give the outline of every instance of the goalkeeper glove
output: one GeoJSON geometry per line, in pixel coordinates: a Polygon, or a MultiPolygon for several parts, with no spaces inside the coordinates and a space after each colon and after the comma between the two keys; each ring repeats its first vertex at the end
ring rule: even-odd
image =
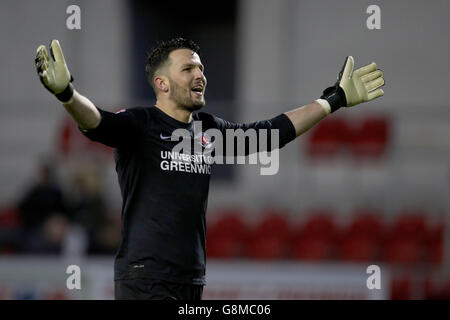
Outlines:
{"type": "Polygon", "coordinates": [[[40,80],[46,89],[47,89],[58,98],[61,102],[66,103],[70,101],[73,95],[74,90],[72,84],[73,78],[68,69],[60,46],[58,40],[53,40],[50,45],[50,53],[51,57],[49,57],[46,47],[42,45],[38,47],[35,60],[36,67],[40,80]]]}
{"type": "Polygon", "coordinates": [[[382,71],[376,69],[376,65],[374,62],[358,69],[354,71],[354,60],[352,56],[347,56],[346,60],[339,74],[335,85],[324,90],[321,98],[327,101],[331,108],[331,113],[342,107],[350,107],[361,103],[370,101],[384,95],[384,91],[380,88],[385,84],[382,71]]]}

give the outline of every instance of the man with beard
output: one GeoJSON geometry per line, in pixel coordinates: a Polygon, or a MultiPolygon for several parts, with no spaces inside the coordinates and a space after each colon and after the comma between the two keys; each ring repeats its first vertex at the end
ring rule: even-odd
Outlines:
{"type": "MultiPolygon", "coordinates": [[[[91,101],[74,90],[71,76],[68,70],[58,41],[53,40],[50,46],[50,57],[44,45],[37,48],[36,65],[39,76],[45,87],[57,97],[76,122],[84,135],[93,140],[115,148],[114,152],[119,182],[123,199],[122,214],[122,238],[115,260],[115,299],[169,299],[200,300],[205,282],[206,240],[206,228],[205,217],[209,187],[210,170],[200,170],[209,166],[202,157],[185,158],[172,151],[177,142],[171,140],[172,133],[179,128],[189,132],[194,144],[194,122],[201,121],[203,130],[216,129],[223,133],[228,129],[257,130],[262,129],[279,130],[278,148],[282,147],[309,129],[332,112],[342,107],[347,107],[371,100],[384,95],[380,87],[385,83],[381,72],[374,63],[353,71],[354,64],[352,56],[347,57],[341,72],[335,85],[326,89],[320,99],[267,120],[243,124],[232,123],[203,112],[193,113],[205,106],[205,90],[207,82],[199,55],[200,49],[193,41],[177,38],[160,44],[149,53],[146,68],[148,79],[156,94],[156,104],[151,107],[141,107],[126,109],[113,113],[97,108],[91,101]],[[187,171],[187,167],[197,169],[187,171]]],[[[199,140],[203,146],[209,142],[202,135],[199,140]]]]}

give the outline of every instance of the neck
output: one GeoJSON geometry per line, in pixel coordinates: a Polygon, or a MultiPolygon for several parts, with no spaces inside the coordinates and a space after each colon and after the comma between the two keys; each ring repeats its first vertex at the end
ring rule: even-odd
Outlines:
{"type": "Polygon", "coordinates": [[[183,108],[181,108],[171,101],[161,101],[157,100],[155,106],[168,115],[173,118],[181,122],[188,123],[192,121],[192,112],[183,108]]]}

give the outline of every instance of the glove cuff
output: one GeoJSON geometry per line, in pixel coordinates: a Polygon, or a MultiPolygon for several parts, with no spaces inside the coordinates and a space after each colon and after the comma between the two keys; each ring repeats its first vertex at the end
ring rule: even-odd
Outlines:
{"type": "Polygon", "coordinates": [[[320,104],[325,111],[327,115],[331,113],[331,107],[327,100],[323,99],[316,99],[315,101],[320,104]]]}
{"type": "Polygon", "coordinates": [[[74,93],[74,88],[71,82],[69,84],[64,91],[58,94],[55,94],[56,98],[63,103],[67,103],[72,97],[74,93]]]}
{"type": "Polygon", "coordinates": [[[324,99],[329,102],[329,104],[331,108],[331,113],[332,113],[337,110],[341,107],[346,106],[347,104],[344,91],[343,90],[339,85],[335,85],[324,90],[322,96],[319,98],[324,99]]]}

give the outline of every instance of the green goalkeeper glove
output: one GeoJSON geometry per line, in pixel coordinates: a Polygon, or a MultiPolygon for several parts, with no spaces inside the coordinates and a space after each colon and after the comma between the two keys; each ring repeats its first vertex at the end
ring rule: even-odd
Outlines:
{"type": "Polygon", "coordinates": [[[51,59],[44,44],[37,48],[35,62],[38,74],[41,81],[45,88],[47,89],[58,98],[61,102],[66,103],[70,101],[73,95],[74,90],[72,84],[73,78],[68,69],[60,46],[58,40],[53,40],[50,45],[50,51],[51,59]]]}
{"type": "Polygon", "coordinates": [[[342,107],[350,107],[365,102],[373,100],[384,95],[384,91],[380,88],[385,84],[382,71],[376,69],[376,65],[374,62],[354,71],[354,60],[352,56],[347,56],[346,60],[343,67],[338,76],[337,81],[334,86],[325,89],[321,98],[327,100],[331,108],[331,113],[342,107]]]}

